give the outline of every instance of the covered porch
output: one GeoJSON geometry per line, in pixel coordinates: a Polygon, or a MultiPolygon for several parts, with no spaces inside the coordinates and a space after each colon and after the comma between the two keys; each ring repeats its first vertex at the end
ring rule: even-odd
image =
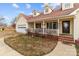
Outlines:
{"type": "Polygon", "coordinates": [[[69,40],[69,39],[74,41],[73,38],[74,35],[73,33],[74,33],[74,17],[73,16],[64,16],[64,17],[55,18],[53,19],[53,18],[45,19],[43,21],[34,21],[34,22],[30,22],[28,23],[30,25],[28,26],[29,27],[29,32],[31,32],[31,33],[38,33],[38,34],[42,34],[42,35],[53,35],[53,36],[58,36],[59,38],[58,40],[63,40],[66,39],[69,40]],[[63,39],[64,38],[64,39],[63,39]]]}

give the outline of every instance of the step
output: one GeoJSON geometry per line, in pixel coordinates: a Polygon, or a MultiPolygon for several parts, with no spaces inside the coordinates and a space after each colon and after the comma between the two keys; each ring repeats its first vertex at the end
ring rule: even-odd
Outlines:
{"type": "Polygon", "coordinates": [[[58,38],[66,38],[73,39],[73,37],[70,37],[62,36],[58,38]]]}
{"type": "Polygon", "coordinates": [[[73,43],[74,45],[74,41],[62,40],[62,42],[64,42],[73,43]]]}

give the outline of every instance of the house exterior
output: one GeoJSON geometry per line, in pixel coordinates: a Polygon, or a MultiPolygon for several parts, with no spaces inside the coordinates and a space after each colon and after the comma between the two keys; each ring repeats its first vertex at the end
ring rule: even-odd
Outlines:
{"type": "Polygon", "coordinates": [[[35,10],[31,13],[33,13],[33,15],[27,16],[23,14],[21,14],[17,17],[16,24],[16,30],[17,32],[26,33],[29,31],[33,33],[35,33],[47,35],[51,35],[59,37],[58,39],[61,40],[61,39],[64,40],[69,40],[70,37],[70,41],[76,42],[74,41],[79,39],[79,3],[62,3],[61,6],[62,7],[58,10],[52,10],[48,4],[45,4],[44,11],[43,13],[40,13],[35,10]]]}

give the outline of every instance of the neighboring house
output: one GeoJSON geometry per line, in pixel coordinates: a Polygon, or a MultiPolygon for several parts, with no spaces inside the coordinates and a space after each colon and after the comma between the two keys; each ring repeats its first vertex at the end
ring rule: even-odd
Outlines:
{"type": "Polygon", "coordinates": [[[45,4],[44,11],[44,13],[38,13],[37,11],[33,11],[33,15],[29,16],[23,15],[25,14],[21,14],[17,17],[16,26],[16,31],[18,32],[27,33],[28,32],[28,28],[30,32],[34,33],[45,34],[50,35],[54,35],[60,37],[58,38],[63,40],[63,35],[65,39],[68,40],[70,38],[74,38],[69,40],[72,41],[74,41],[79,39],[79,4],[77,3],[62,3],[61,5],[61,9],[60,10],[56,10],[56,11],[51,9],[49,5],[47,4],[45,4]],[[65,38],[66,37],[68,38],[65,38]]]}

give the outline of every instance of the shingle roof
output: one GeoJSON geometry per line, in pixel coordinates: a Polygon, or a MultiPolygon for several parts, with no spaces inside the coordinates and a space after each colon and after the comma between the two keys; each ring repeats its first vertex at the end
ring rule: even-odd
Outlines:
{"type": "Polygon", "coordinates": [[[26,16],[25,14],[21,13],[20,12],[19,17],[23,16],[26,20],[31,20],[29,19],[34,17],[32,15],[26,16]]]}
{"type": "Polygon", "coordinates": [[[49,18],[55,18],[59,16],[63,16],[68,15],[74,11],[78,8],[79,8],[79,3],[75,3],[74,6],[74,8],[72,8],[64,10],[53,11],[49,14],[44,14],[42,13],[38,16],[33,17],[32,15],[28,16],[27,16],[23,14],[20,15],[24,16],[28,21],[28,22],[39,21],[49,18]]]}

